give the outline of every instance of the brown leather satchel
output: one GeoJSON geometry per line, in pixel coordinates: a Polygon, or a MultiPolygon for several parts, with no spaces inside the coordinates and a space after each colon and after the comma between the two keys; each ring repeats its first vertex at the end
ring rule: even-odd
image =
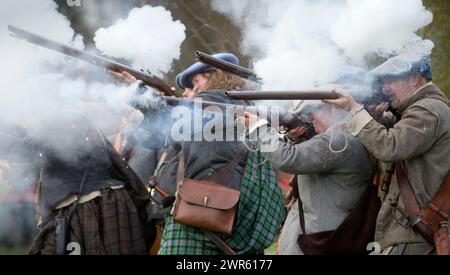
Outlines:
{"type": "Polygon", "coordinates": [[[174,221],[194,227],[210,231],[227,235],[231,235],[233,228],[241,191],[227,186],[223,182],[230,181],[234,170],[239,164],[243,157],[240,153],[225,167],[206,180],[184,179],[184,161],[181,157],[177,178],[178,183],[177,198],[173,210],[173,217],[174,221]]]}
{"type": "Polygon", "coordinates": [[[411,222],[411,226],[414,230],[422,235],[429,243],[435,246],[438,255],[450,255],[449,243],[450,241],[449,231],[450,231],[448,222],[450,210],[450,170],[447,174],[440,188],[436,194],[426,206],[425,208],[421,209],[416,198],[413,190],[404,172],[402,163],[400,160],[396,165],[396,174],[401,196],[409,215],[409,219],[411,222]]]}
{"type": "MultiPolygon", "coordinates": [[[[335,230],[325,231],[309,234],[300,234],[297,241],[300,247],[305,255],[336,255],[340,254],[351,255],[362,255],[367,254],[367,245],[374,240],[376,220],[381,204],[377,189],[374,184],[370,184],[364,194],[351,212],[335,230]]],[[[305,227],[304,215],[302,201],[298,197],[299,209],[299,215],[302,232],[306,232],[305,227]]]]}
{"type": "Polygon", "coordinates": [[[205,229],[215,232],[231,235],[234,223],[238,203],[240,195],[240,191],[211,182],[200,180],[196,180],[184,179],[179,186],[175,207],[173,215],[174,221],[198,228],[205,229]]]}

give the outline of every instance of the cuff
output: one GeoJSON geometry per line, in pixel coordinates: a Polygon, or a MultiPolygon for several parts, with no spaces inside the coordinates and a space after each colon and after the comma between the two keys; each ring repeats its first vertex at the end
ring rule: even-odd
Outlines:
{"type": "Polygon", "coordinates": [[[357,137],[366,126],[368,124],[373,120],[373,117],[365,110],[363,106],[359,105],[355,107],[350,111],[351,118],[350,127],[352,131],[352,135],[357,137]]]}
{"type": "Polygon", "coordinates": [[[253,124],[249,125],[249,135],[250,135],[254,132],[260,127],[265,126],[263,125],[268,125],[269,123],[268,121],[264,119],[260,119],[260,120],[253,124]]]}
{"type": "Polygon", "coordinates": [[[293,140],[286,134],[284,136],[284,140],[290,147],[291,145],[291,147],[303,142],[304,141],[306,140],[302,137],[297,138],[299,139],[293,140]]]}

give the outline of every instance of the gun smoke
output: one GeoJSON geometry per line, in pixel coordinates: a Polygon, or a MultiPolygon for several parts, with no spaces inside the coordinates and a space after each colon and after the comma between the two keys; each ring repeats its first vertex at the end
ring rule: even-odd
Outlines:
{"type": "Polygon", "coordinates": [[[153,73],[160,76],[170,70],[172,62],[180,57],[181,44],[186,38],[186,27],[179,21],[174,21],[170,12],[162,7],[156,7],[146,6],[142,8],[135,8],[131,10],[128,17],[124,20],[120,20],[113,25],[107,28],[102,28],[97,31],[94,40],[98,49],[108,56],[127,59],[132,61],[134,67],[149,70],[153,73]]]}
{"type": "MultiPolygon", "coordinates": [[[[344,84],[345,78],[353,78],[357,80],[350,84],[350,91],[357,100],[364,100],[370,96],[370,87],[364,77],[365,73],[379,65],[374,62],[381,62],[395,55],[407,55],[415,58],[430,54],[434,46],[433,42],[420,37],[416,32],[431,23],[433,19],[432,13],[425,9],[421,0],[305,0],[231,0],[227,1],[211,0],[212,8],[228,17],[237,26],[241,28],[242,34],[241,50],[252,59],[254,70],[264,81],[263,90],[285,89],[290,90],[324,89],[331,84],[344,84]]],[[[260,103],[287,107],[297,111],[311,102],[286,106],[292,102],[273,101],[260,103]]],[[[332,115],[331,127],[345,123],[347,118],[332,115]]]]}
{"type": "MultiPolygon", "coordinates": [[[[129,102],[138,100],[149,102],[152,97],[150,92],[136,99],[136,85],[128,87],[114,83],[102,70],[51,51],[11,37],[7,29],[7,25],[14,25],[56,41],[80,49],[84,48],[83,38],[72,29],[70,21],[57,11],[58,6],[51,0],[28,1],[24,0],[4,0],[0,12],[0,57],[4,65],[4,69],[0,78],[1,95],[0,106],[0,161],[7,164],[0,166],[1,171],[0,186],[0,203],[6,193],[18,194],[29,191],[38,178],[39,165],[25,156],[31,156],[28,148],[16,146],[12,153],[9,145],[17,145],[16,136],[12,129],[6,126],[21,126],[30,142],[51,145],[53,152],[57,153],[61,160],[73,161],[83,154],[82,148],[72,146],[74,137],[69,137],[63,133],[47,131],[49,126],[54,129],[71,122],[76,111],[81,111],[93,119],[93,123],[109,137],[120,131],[126,131],[142,120],[142,115],[129,106],[129,102]],[[127,122],[123,123],[122,117],[127,117],[127,122]]],[[[144,68],[153,70],[161,75],[169,71],[173,60],[179,57],[181,44],[185,37],[184,26],[171,20],[170,13],[161,8],[145,7],[143,12],[152,10],[153,24],[158,26],[159,37],[153,32],[153,38],[165,41],[157,44],[136,41],[126,41],[126,45],[136,44],[142,47],[139,58],[146,64],[144,68]],[[178,31],[177,37],[167,35],[173,30],[178,31]],[[145,46],[150,54],[143,54],[145,46]]],[[[150,35],[145,31],[149,25],[144,24],[141,28],[132,30],[132,37],[144,39],[150,35]]],[[[132,22],[141,22],[139,10],[134,10],[128,19],[132,22]]],[[[14,225],[9,228],[7,223],[2,222],[0,233],[9,234],[14,225]]],[[[0,213],[0,222],[11,216],[9,210],[0,213]]],[[[45,152],[32,152],[37,159],[45,156],[45,152]]],[[[98,33],[108,33],[107,29],[98,33]]],[[[111,40],[106,43],[117,43],[111,40]]],[[[126,35],[123,31],[119,35],[126,35]]],[[[108,35],[108,39],[115,39],[108,35]]]]}
{"type": "Polygon", "coordinates": [[[337,1],[283,0],[279,1],[261,0],[232,0],[228,1],[212,0],[212,7],[217,11],[227,16],[238,26],[242,26],[243,38],[241,46],[244,53],[252,57],[255,71],[264,79],[264,89],[308,89],[332,82],[341,74],[340,69],[348,65],[356,66],[367,70],[373,68],[369,57],[374,55],[383,58],[398,54],[411,53],[418,55],[430,54],[434,45],[431,41],[422,39],[416,32],[432,22],[432,13],[425,9],[421,0],[341,0],[337,1]]]}

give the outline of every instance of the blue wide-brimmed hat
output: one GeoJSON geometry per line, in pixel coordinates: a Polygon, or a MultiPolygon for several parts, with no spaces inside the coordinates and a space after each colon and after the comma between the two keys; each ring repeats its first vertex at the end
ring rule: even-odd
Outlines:
{"type": "MultiPolygon", "coordinates": [[[[192,80],[193,77],[198,74],[213,71],[217,69],[212,66],[199,62],[197,62],[181,73],[177,77],[176,82],[179,87],[183,89],[193,89],[192,80]]],[[[218,53],[211,56],[230,63],[235,65],[239,65],[239,59],[234,55],[230,53],[218,53]]]]}
{"type": "Polygon", "coordinates": [[[181,73],[177,75],[176,78],[176,82],[175,80],[177,87],[178,87],[182,89],[184,89],[182,86],[180,81],[182,73],[181,75],[181,73]]]}
{"type": "Polygon", "coordinates": [[[385,79],[392,78],[401,78],[420,73],[427,81],[431,81],[433,79],[432,70],[430,62],[430,58],[427,56],[423,56],[405,55],[407,54],[394,57],[388,60],[384,63],[378,67],[369,72],[368,76],[368,80],[372,85],[374,89],[379,89],[385,79]]]}

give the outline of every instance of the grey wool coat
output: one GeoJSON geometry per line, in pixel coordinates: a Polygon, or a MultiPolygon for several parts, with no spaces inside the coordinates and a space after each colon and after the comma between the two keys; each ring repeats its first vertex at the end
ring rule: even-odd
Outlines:
{"type": "MultiPolygon", "coordinates": [[[[299,174],[298,181],[299,194],[303,202],[306,234],[336,229],[357,203],[368,186],[372,181],[372,167],[367,153],[361,143],[346,131],[338,129],[328,131],[302,143],[291,146],[283,141],[275,129],[269,127],[267,131],[259,129],[258,143],[268,161],[276,168],[291,174],[299,174]],[[338,153],[330,150],[330,140],[333,150],[340,150],[346,146],[346,149],[338,153]],[[271,142],[271,150],[264,150],[265,146],[271,142]]],[[[298,203],[295,203],[288,216],[280,237],[279,248],[279,254],[303,254],[297,242],[298,235],[301,231],[299,220],[298,203]]]]}

